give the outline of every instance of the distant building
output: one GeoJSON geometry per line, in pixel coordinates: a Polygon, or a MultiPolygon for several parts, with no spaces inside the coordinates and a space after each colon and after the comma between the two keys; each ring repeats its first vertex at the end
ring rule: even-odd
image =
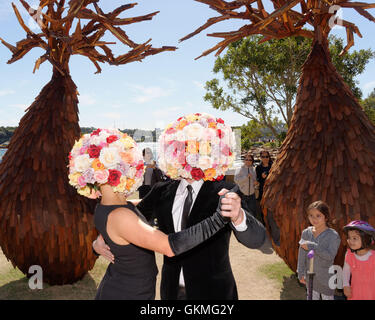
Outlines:
{"type": "Polygon", "coordinates": [[[1,144],[0,143],[0,148],[8,148],[9,144],[9,141],[5,142],[1,144]]]}
{"type": "MultiPolygon", "coordinates": [[[[277,139],[272,133],[271,129],[267,128],[269,127],[263,127],[265,128],[261,128],[260,130],[263,136],[262,137],[258,139],[258,141],[267,142],[273,141],[277,139]]],[[[287,130],[286,124],[280,123],[275,126],[275,130],[277,134],[280,134],[282,132],[286,132],[287,130]]]]}

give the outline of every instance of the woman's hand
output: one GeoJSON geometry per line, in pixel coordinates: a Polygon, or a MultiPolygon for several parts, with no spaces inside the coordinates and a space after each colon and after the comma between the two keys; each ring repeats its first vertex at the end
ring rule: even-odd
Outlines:
{"type": "Polygon", "coordinates": [[[112,263],[114,263],[114,257],[110,250],[109,246],[107,245],[106,244],[102,236],[103,235],[99,235],[97,239],[92,243],[94,251],[104,257],[107,260],[112,263]]]}
{"type": "Polygon", "coordinates": [[[351,299],[352,295],[351,287],[349,286],[345,286],[344,288],[343,286],[344,295],[349,299],[351,299]]]}
{"type": "Polygon", "coordinates": [[[309,250],[306,243],[305,243],[301,245],[300,244],[301,248],[302,248],[307,251],[309,250]]]}
{"type": "Polygon", "coordinates": [[[267,175],[264,171],[262,174],[262,178],[265,179],[266,179],[267,175]]]}
{"type": "Polygon", "coordinates": [[[300,283],[306,285],[306,281],[304,277],[303,276],[300,280],[299,279],[300,283]]]}

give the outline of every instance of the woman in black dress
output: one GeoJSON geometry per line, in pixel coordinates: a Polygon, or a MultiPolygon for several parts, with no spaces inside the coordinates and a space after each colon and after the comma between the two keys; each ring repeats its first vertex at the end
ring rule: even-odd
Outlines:
{"type": "Polygon", "coordinates": [[[259,184],[259,194],[257,200],[257,215],[259,220],[265,225],[263,214],[261,209],[260,204],[262,198],[265,181],[270,171],[273,162],[270,156],[270,153],[266,150],[262,150],[260,153],[261,162],[260,163],[256,168],[256,174],[257,180],[259,184]]]}
{"type": "Polygon", "coordinates": [[[267,150],[262,150],[260,153],[261,162],[256,168],[257,181],[259,182],[259,195],[257,201],[261,201],[263,193],[263,189],[265,182],[266,179],[270,171],[272,164],[273,163],[271,159],[270,154],[267,150]]]}
{"type": "Polygon", "coordinates": [[[218,212],[196,225],[177,233],[168,235],[148,225],[147,221],[132,202],[126,200],[124,195],[114,193],[111,186],[102,184],[101,189],[102,197],[101,201],[96,207],[94,219],[96,227],[110,248],[115,257],[114,263],[109,264],[107,271],[100,285],[95,299],[153,300],[155,296],[155,289],[157,270],[154,251],[172,257],[187,251],[206,240],[226,225],[227,221],[218,212]]]}
{"type": "Polygon", "coordinates": [[[215,234],[225,226],[228,220],[221,215],[219,205],[216,212],[212,216],[193,226],[180,232],[167,235],[160,231],[151,227],[143,216],[132,203],[127,201],[127,197],[135,191],[143,182],[143,161],[134,141],[129,137],[116,130],[102,130],[98,129],[91,134],[84,135],[74,146],[70,155],[70,184],[77,188],[79,193],[90,198],[101,196],[101,201],[97,205],[94,217],[95,226],[102,236],[115,256],[115,261],[109,265],[97,292],[96,299],[129,299],[146,300],[155,298],[155,289],[157,270],[154,251],[161,253],[169,257],[183,253],[203,242],[215,234]]]}

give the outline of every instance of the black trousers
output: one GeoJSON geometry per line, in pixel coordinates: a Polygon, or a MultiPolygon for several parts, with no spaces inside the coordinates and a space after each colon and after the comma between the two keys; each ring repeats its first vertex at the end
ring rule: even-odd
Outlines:
{"type": "Polygon", "coordinates": [[[186,298],[186,294],[185,287],[181,287],[181,285],[178,290],[177,296],[177,300],[187,300],[186,298]]]}

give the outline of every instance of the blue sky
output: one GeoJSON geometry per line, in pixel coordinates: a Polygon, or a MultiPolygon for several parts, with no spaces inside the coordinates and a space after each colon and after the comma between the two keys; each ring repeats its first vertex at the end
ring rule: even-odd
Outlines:
{"type": "MultiPolygon", "coordinates": [[[[209,32],[236,30],[245,23],[239,21],[221,22],[189,40],[179,43],[179,39],[196,29],[217,13],[205,5],[192,0],[138,0],[138,6],[123,13],[121,17],[128,17],[142,15],[156,11],[161,11],[153,20],[134,24],[123,28],[132,40],[138,43],[144,42],[151,38],[154,47],[159,47],[163,45],[178,46],[178,51],[163,53],[146,58],[143,62],[137,62],[117,67],[100,64],[103,70],[101,74],[95,75],[96,67],[87,59],[80,56],[73,56],[70,63],[71,74],[80,94],[79,116],[81,126],[154,129],[163,127],[183,114],[194,112],[206,112],[222,118],[230,125],[241,125],[247,122],[247,118],[229,111],[224,112],[216,110],[203,100],[205,82],[215,77],[212,71],[215,59],[214,54],[195,60],[202,52],[216,44],[218,39],[205,36],[209,32]]],[[[34,49],[20,61],[10,65],[5,63],[11,58],[11,52],[0,44],[0,126],[17,126],[27,108],[51,78],[51,66],[46,61],[36,73],[32,73],[35,61],[44,52],[40,49],[34,49]]],[[[0,37],[13,45],[25,37],[25,33],[19,25],[11,7],[11,0],[0,0],[0,37]]],[[[342,18],[356,24],[363,35],[362,39],[355,35],[355,50],[371,48],[375,50],[375,24],[364,18],[353,10],[344,9],[342,18]]],[[[365,96],[375,87],[375,61],[371,61],[364,73],[358,79],[365,96]]],[[[101,7],[107,12],[130,1],[110,0],[101,0],[101,7]]],[[[116,39],[118,44],[112,47],[116,54],[128,52],[128,48],[116,39]]],[[[23,17],[27,24],[32,24],[26,12],[18,0],[13,0],[22,13],[23,17]]],[[[345,29],[336,29],[331,33],[346,39],[345,29]]],[[[40,1],[28,0],[32,6],[40,1]]],[[[369,11],[375,16],[375,9],[369,11]]],[[[114,40],[110,35],[105,39],[114,40]]]]}

